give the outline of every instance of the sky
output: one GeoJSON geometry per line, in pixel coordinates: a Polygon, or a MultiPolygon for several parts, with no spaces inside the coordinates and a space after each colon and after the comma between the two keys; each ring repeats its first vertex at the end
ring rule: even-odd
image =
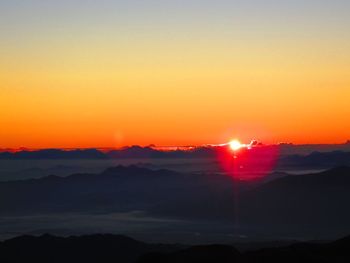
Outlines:
{"type": "Polygon", "coordinates": [[[252,138],[268,143],[286,142],[303,143],[340,143],[350,139],[350,15],[350,2],[337,0],[322,1],[224,0],[140,0],[136,1],[102,0],[0,0],[0,147],[119,147],[125,145],[195,145],[225,142],[235,137],[246,143],[252,138]]]}

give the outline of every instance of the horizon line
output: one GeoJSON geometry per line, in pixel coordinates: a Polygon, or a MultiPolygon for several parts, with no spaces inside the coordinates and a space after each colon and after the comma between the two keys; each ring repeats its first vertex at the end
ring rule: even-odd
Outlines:
{"type": "MultiPolygon", "coordinates": [[[[150,144],[146,145],[132,144],[131,145],[117,146],[100,146],[94,147],[96,146],[90,147],[52,147],[28,147],[24,146],[18,147],[0,147],[0,151],[12,150],[16,151],[35,150],[55,149],[66,150],[92,149],[101,150],[117,150],[125,148],[137,147],[148,148],[146,147],[158,149],[165,148],[171,149],[170,148],[176,149],[183,148],[198,148],[202,147],[217,146],[221,144],[212,144],[190,145],[160,145],[150,144]]],[[[345,142],[341,143],[299,143],[301,144],[290,142],[282,142],[266,144],[262,144],[265,146],[278,145],[303,146],[318,146],[345,145],[350,144],[350,140],[346,140],[345,142]]]]}

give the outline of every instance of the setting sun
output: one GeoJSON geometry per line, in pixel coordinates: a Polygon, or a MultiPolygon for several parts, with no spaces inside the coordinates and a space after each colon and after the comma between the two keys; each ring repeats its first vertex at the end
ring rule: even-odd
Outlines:
{"type": "Polygon", "coordinates": [[[229,144],[230,148],[234,151],[236,151],[243,147],[243,145],[237,140],[233,140],[229,142],[229,144]]]}

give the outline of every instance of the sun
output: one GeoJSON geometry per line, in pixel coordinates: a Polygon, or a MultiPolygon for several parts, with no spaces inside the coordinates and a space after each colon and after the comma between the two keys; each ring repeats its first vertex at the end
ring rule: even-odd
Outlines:
{"type": "Polygon", "coordinates": [[[243,145],[237,140],[233,140],[229,142],[229,147],[230,145],[231,150],[236,151],[243,147],[243,145]]]}

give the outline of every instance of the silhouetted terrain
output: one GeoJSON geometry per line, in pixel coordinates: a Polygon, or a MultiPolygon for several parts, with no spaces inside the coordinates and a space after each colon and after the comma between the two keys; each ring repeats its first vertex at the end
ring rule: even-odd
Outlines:
{"type": "Polygon", "coordinates": [[[66,177],[50,176],[38,179],[4,182],[0,183],[0,215],[5,216],[23,216],[39,214],[90,213],[110,213],[139,211],[146,215],[161,218],[167,218],[196,221],[221,222],[232,224],[244,229],[244,234],[267,233],[283,236],[301,236],[323,238],[336,238],[350,231],[350,211],[347,206],[350,199],[350,167],[340,167],[316,174],[300,175],[284,175],[280,178],[269,181],[240,182],[221,174],[203,174],[179,173],[168,170],[152,170],[135,166],[110,168],[99,174],[76,174],[66,177]]]}
{"type": "Polygon", "coordinates": [[[245,193],[241,196],[240,211],[240,215],[242,222],[249,224],[262,224],[280,231],[287,231],[282,229],[287,229],[291,233],[311,233],[317,236],[318,233],[339,234],[350,232],[350,210],[347,209],[350,198],[350,167],[340,167],[315,174],[291,176],[280,178],[262,185],[251,191],[245,193]]]}
{"type": "Polygon", "coordinates": [[[291,168],[296,167],[303,168],[301,167],[308,168],[326,168],[338,166],[350,165],[350,152],[336,151],[331,152],[313,152],[307,155],[291,155],[283,156],[279,158],[279,166],[284,167],[289,167],[291,168]]]}
{"type": "Polygon", "coordinates": [[[63,262],[71,263],[82,262],[93,262],[97,263],[112,262],[133,262],[142,255],[153,251],[162,252],[170,252],[182,247],[179,245],[154,245],[141,242],[125,236],[116,235],[100,234],[85,236],[73,236],[65,238],[45,234],[39,237],[29,236],[21,236],[0,243],[0,262],[38,262],[46,263],[50,262],[54,263],[63,262]]]}
{"type": "Polygon", "coordinates": [[[280,151],[282,155],[307,155],[312,153],[313,152],[323,152],[321,153],[337,151],[349,152],[350,150],[350,140],[349,140],[342,144],[307,144],[301,145],[303,144],[297,144],[285,143],[279,144],[280,151]]]}
{"type": "MultiPolygon", "coordinates": [[[[119,160],[128,159],[185,159],[189,160],[194,159],[209,159],[216,160],[225,147],[197,147],[187,150],[177,150],[167,151],[159,150],[149,147],[131,146],[105,152],[95,149],[62,150],[60,149],[50,149],[30,151],[6,152],[0,152],[0,160],[39,160],[43,159],[54,160],[111,160],[115,159],[119,160]]],[[[249,151],[249,154],[244,154],[250,157],[250,162],[254,161],[259,163],[259,159],[264,159],[269,153],[269,151],[273,153],[273,161],[276,169],[303,169],[307,168],[311,169],[325,169],[337,166],[346,165],[350,165],[350,143],[342,145],[331,145],[317,146],[282,145],[260,146],[249,151]],[[299,147],[303,150],[298,151],[299,147]],[[325,152],[328,148],[330,151],[325,152]]]]}
{"type": "Polygon", "coordinates": [[[263,263],[270,262],[291,262],[310,263],[333,262],[337,263],[340,262],[344,263],[350,261],[350,238],[348,237],[332,242],[323,244],[311,243],[298,243],[284,247],[267,248],[241,253],[233,247],[221,245],[197,246],[182,250],[166,254],[162,253],[155,253],[142,256],[138,263],[219,263],[238,262],[251,263],[259,262],[263,263]]]}
{"type": "Polygon", "coordinates": [[[193,149],[189,150],[180,150],[164,151],[158,150],[148,147],[133,146],[131,147],[125,147],[125,148],[108,152],[107,155],[112,158],[170,158],[215,158],[216,154],[216,149],[212,147],[197,147],[193,149]]]}
{"type": "Polygon", "coordinates": [[[215,157],[215,149],[212,147],[198,147],[191,150],[183,150],[163,151],[155,149],[151,147],[132,146],[130,147],[125,147],[117,150],[113,150],[105,152],[95,149],[82,149],[72,150],[52,149],[48,149],[29,151],[28,150],[13,152],[6,151],[4,152],[0,152],[0,159],[101,159],[114,158],[118,159],[139,158],[204,158],[215,157]]]}
{"type": "Polygon", "coordinates": [[[100,174],[75,174],[67,177],[49,176],[39,179],[4,182],[0,183],[0,214],[56,213],[61,212],[108,212],[142,210],[148,210],[152,207],[164,205],[183,200],[199,201],[203,198],[207,199],[215,195],[219,197],[224,191],[230,191],[232,181],[226,176],[221,176],[194,174],[182,174],[167,170],[152,170],[135,166],[119,166],[105,170],[100,174]]]}
{"type": "Polygon", "coordinates": [[[192,247],[182,250],[167,254],[163,253],[157,253],[147,254],[141,257],[137,262],[140,263],[203,263],[225,263],[238,262],[244,259],[240,252],[231,246],[225,245],[207,245],[205,246],[196,246],[192,247]]]}
{"type": "Polygon", "coordinates": [[[334,263],[350,261],[350,236],[333,242],[323,243],[297,243],[287,246],[279,246],[244,252],[241,252],[233,246],[225,245],[206,245],[196,246],[149,244],[132,239],[125,236],[100,234],[84,236],[74,236],[63,238],[46,234],[38,237],[30,236],[22,236],[0,242],[0,261],[5,263],[30,262],[44,263],[49,262],[64,262],[68,263],[83,262],[91,262],[101,263],[110,262],[131,263],[135,262],[140,263],[208,263],[245,262],[249,263],[258,262],[298,262],[313,263],[330,262],[334,263]]]}

